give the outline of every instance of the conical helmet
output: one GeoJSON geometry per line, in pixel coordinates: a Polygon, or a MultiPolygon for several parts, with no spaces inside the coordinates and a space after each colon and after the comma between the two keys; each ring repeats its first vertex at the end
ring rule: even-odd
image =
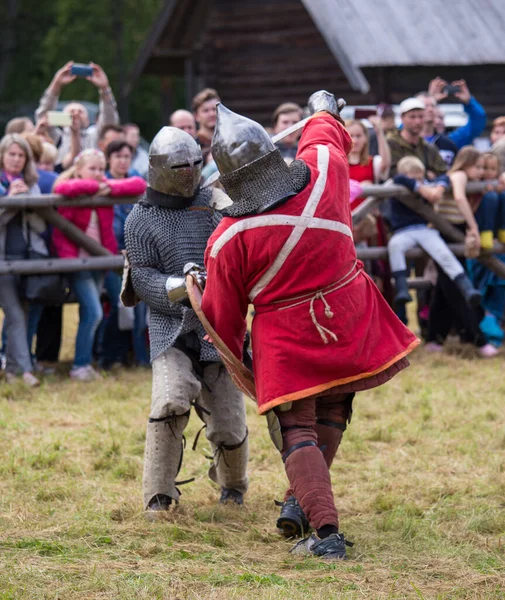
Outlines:
{"type": "Polygon", "coordinates": [[[234,204],[222,211],[227,215],[239,216],[264,212],[271,209],[303,189],[310,179],[310,173],[307,166],[302,161],[295,161],[288,167],[263,127],[255,121],[233,112],[219,102],[217,106],[217,121],[211,147],[212,154],[221,175],[220,180],[234,204]]]}
{"type": "Polygon", "coordinates": [[[217,122],[212,141],[212,155],[221,174],[225,175],[251,163],[261,157],[275,151],[275,146],[264,128],[256,122],[246,117],[237,114],[230,110],[222,104],[218,104],[217,111],[217,122]]]}
{"type": "Polygon", "coordinates": [[[201,149],[194,139],[186,132],[178,128],[165,126],[161,129],[152,141],[149,151],[149,161],[148,186],[154,190],[172,196],[181,196],[185,198],[192,198],[199,185],[203,161],[201,149]]]}

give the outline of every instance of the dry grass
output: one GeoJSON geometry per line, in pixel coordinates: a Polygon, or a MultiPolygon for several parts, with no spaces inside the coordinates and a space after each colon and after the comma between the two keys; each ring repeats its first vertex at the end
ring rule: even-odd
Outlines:
{"type": "MultiPolygon", "coordinates": [[[[344,533],[355,542],[348,562],[334,565],[288,555],[290,544],[276,536],[274,498],[281,498],[286,483],[280,458],[269,441],[264,420],[256,416],[252,403],[247,404],[251,437],[250,490],[244,508],[217,506],[217,492],[206,476],[206,441],[201,441],[196,452],[187,449],[182,478],[196,476],[196,482],[184,487],[181,505],[162,522],[146,522],[141,509],[140,485],[145,424],[150,398],[150,373],[139,369],[111,374],[103,382],[87,384],[72,383],[62,374],[47,379],[36,392],[0,383],[0,599],[253,599],[505,598],[505,476],[504,357],[491,362],[463,359],[454,355],[426,356],[420,350],[412,357],[413,366],[386,386],[360,395],[355,403],[355,415],[332,472],[344,533]]],[[[75,313],[68,311],[65,356],[70,357],[75,313]]],[[[200,424],[192,418],[188,437],[191,441],[200,424]]]]}

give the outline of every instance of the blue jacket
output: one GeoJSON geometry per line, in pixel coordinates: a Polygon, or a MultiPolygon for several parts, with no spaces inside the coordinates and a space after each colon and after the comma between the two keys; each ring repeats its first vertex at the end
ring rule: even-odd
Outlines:
{"type": "Polygon", "coordinates": [[[54,172],[47,171],[40,169],[36,169],[39,176],[38,184],[42,194],[48,194],[52,193],[52,189],[55,181],[58,176],[58,174],[54,172]]]}
{"type": "MultiPolygon", "coordinates": [[[[132,204],[116,204],[114,207],[114,217],[113,226],[115,235],[118,245],[118,250],[122,250],[125,249],[124,231],[125,221],[134,205],[132,204]]],[[[127,174],[127,177],[141,176],[139,172],[134,169],[130,169],[127,174]]],[[[114,179],[110,172],[106,170],[105,176],[109,179],[114,179]]]]}
{"type": "MultiPolygon", "coordinates": [[[[409,227],[421,225],[427,226],[426,220],[408,207],[395,198],[391,198],[387,212],[385,216],[389,222],[391,228],[394,233],[409,227]]],[[[433,185],[442,185],[447,189],[450,185],[450,181],[447,175],[442,175],[432,182],[425,181],[422,183],[433,185]]],[[[427,203],[422,197],[418,196],[420,202],[427,203]]]]}
{"type": "Polygon", "coordinates": [[[484,108],[472,95],[470,101],[467,105],[464,105],[464,111],[467,113],[469,118],[467,124],[455,130],[448,134],[448,137],[456,144],[459,149],[466,145],[471,145],[474,139],[480,135],[486,126],[487,116],[484,108]]]}

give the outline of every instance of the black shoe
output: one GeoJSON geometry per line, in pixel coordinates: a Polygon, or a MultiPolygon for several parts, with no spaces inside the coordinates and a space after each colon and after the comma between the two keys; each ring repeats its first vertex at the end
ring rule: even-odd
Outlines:
{"type": "Polygon", "coordinates": [[[400,305],[408,303],[412,301],[412,298],[409,292],[408,287],[408,283],[407,279],[408,273],[405,269],[405,271],[398,271],[391,274],[395,280],[396,289],[395,302],[400,305]]]}
{"type": "Polygon", "coordinates": [[[223,487],[221,489],[221,496],[219,502],[221,504],[227,504],[229,501],[238,505],[243,505],[243,494],[237,490],[223,487]]]}
{"type": "Polygon", "coordinates": [[[464,272],[455,278],[454,282],[462,294],[469,305],[474,308],[478,307],[481,303],[482,299],[482,295],[480,291],[475,288],[470,280],[464,272]]]}
{"type": "Polygon", "coordinates": [[[169,496],[161,494],[156,494],[151,500],[148,505],[147,510],[150,511],[165,511],[169,510],[172,500],[169,496]]]}
{"type": "Polygon", "coordinates": [[[289,496],[287,500],[283,503],[280,503],[281,508],[280,515],[277,521],[277,527],[286,538],[300,537],[306,534],[310,527],[309,522],[301,507],[294,496],[289,496]]]}
{"type": "Polygon", "coordinates": [[[346,546],[352,547],[354,543],[346,541],[343,534],[335,533],[325,538],[321,539],[314,533],[309,537],[298,542],[290,551],[292,554],[309,555],[313,555],[328,560],[346,560],[346,546]]]}

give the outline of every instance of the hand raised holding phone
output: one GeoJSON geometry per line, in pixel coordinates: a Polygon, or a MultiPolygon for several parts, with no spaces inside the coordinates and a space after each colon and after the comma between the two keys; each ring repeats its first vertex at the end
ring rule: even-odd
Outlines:
{"type": "Polygon", "coordinates": [[[103,69],[98,64],[91,62],[88,64],[76,63],[71,60],[55,73],[48,90],[53,96],[59,96],[63,87],[74,81],[78,77],[85,78],[102,91],[109,89],[109,81],[107,76],[103,69]]]}

